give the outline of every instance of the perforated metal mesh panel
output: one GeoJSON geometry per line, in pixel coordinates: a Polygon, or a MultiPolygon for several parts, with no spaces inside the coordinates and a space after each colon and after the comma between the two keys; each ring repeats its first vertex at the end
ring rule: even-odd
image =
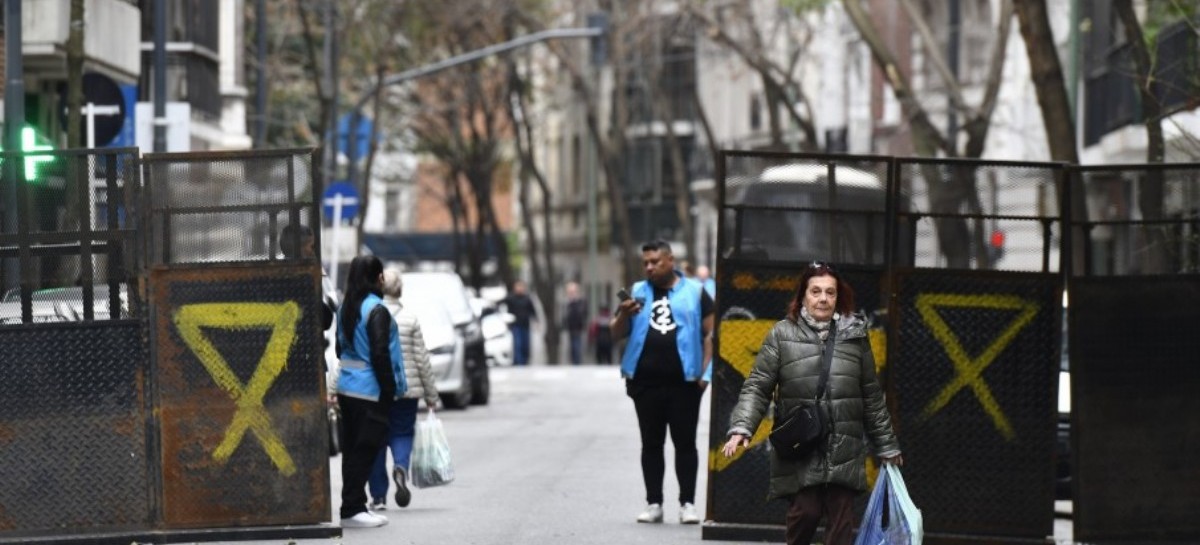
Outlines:
{"type": "Polygon", "coordinates": [[[724,155],[725,183],[722,188],[721,233],[724,258],[764,261],[776,263],[820,260],[859,265],[883,265],[887,246],[886,217],[888,194],[888,163],[885,159],[747,153],[724,155]]]}
{"type": "Polygon", "coordinates": [[[60,150],[34,154],[0,153],[0,239],[0,286],[5,289],[0,301],[0,324],[35,323],[117,319],[135,316],[140,312],[140,295],[127,289],[140,268],[140,248],[136,230],[141,201],[137,149],[60,150]],[[13,202],[4,202],[14,175],[18,181],[13,202]]]}
{"type": "MultiPolygon", "coordinates": [[[[1064,168],[1059,165],[916,159],[897,159],[897,201],[909,207],[898,211],[898,228],[907,236],[901,237],[897,256],[911,256],[910,266],[935,268],[1051,272],[1059,270],[1059,239],[1061,232],[1058,195],[1064,168]]],[[[896,264],[907,264],[902,258],[896,264]]]]}
{"type": "Polygon", "coordinates": [[[0,531],[53,531],[69,528],[79,533],[149,524],[151,513],[145,433],[145,361],[142,324],[126,321],[101,324],[49,324],[0,328],[0,352],[6,365],[0,366],[0,396],[5,406],[0,419],[0,515],[0,531]]]}
{"type": "Polygon", "coordinates": [[[311,227],[319,238],[319,220],[314,202],[318,191],[314,186],[310,150],[271,150],[236,153],[150,154],[145,156],[145,176],[150,195],[151,263],[207,263],[265,261],[281,258],[279,238],[284,226],[298,224],[311,227]]]}
{"type": "Polygon", "coordinates": [[[154,318],[156,377],[162,430],[163,518],[168,527],[318,523],[330,519],[326,408],[322,372],[322,346],[317,316],[319,271],[315,264],[310,266],[163,268],[152,273],[157,312],[154,318]]]}
{"type": "Polygon", "coordinates": [[[1037,538],[1053,534],[1055,416],[1061,330],[1061,285],[1054,275],[953,271],[912,271],[897,274],[897,329],[888,360],[899,435],[906,460],[905,479],[924,516],[926,534],[960,534],[1037,538]]]}
{"type": "Polygon", "coordinates": [[[1091,276],[1200,274],[1200,165],[1190,164],[1171,165],[1141,165],[1134,167],[1114,167],[1080,168],[1076,174],[1074,189],[1083,193],[1079,198],[1084,208],[1071,219],[1077,227],[1075,243],[1081,245],[1086,260],[1076,274],[1091,276]]]}

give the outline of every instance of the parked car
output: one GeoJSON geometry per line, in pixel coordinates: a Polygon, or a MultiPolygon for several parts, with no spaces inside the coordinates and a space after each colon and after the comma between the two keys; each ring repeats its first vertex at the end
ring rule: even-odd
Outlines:
{"type": "Polygon", "coordinates": [[[500,310],[495,303],[483,298],[474,297],[469,300],[480,323],[485,342],[485,353],[488,366],[511,366],[513,362],[514,346],[512,333],[509,326],[514,320],[513,315],[500,310]]]}
{"type": "MultiPolygon", "coordinates": [[[[83,287],[78,286],[56,288],[47,288],[34,291],[31,296],[33,316],[33,323],[84,321],[83,287]]],[[[21,324],[20,289],[12,289],[5,293],[3,300],[0,304],[0,324],[21,324]]],[[[93,288],[93,320],[106,320],[110,318],[109,286],[105,284],[96,284],[93,288]]],[[[119,297],[121,304],[121,317],[128,316],[128,299],[126,286],[122,285],[119,297]]]]}
{"type": "Polygon", "coordinates": [[[484,336],[480,322],[471,307],[467,290],[458,276],[451,272],[411,272],[402,274],[403,284],[402,303],[418,315],[434,369],[437,385],[443,404],[449,408],[465,408],[471,404],[487,404],[490,396],[490,381],[486,361],[484,336]],[[453,341],[443,341],[442,332],[451,332],[453,341]],[[447,329],[446,320],[452,326],[447,329]]]}

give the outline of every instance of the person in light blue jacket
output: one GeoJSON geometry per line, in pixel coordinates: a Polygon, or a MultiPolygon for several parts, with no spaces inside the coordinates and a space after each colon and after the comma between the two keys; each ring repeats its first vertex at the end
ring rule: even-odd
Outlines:
{"type": "Polygon", "coordinates": [[[387,523],[387,517],[368,511],[365,487],[375,459],[389,435],[389,410],[396,397],[407,390],[403,356],[397,326],[382,298],[383,265],[375,256],[360,256],[352,259],[347,277],[345,301],[338,313],[337,351],[339,356],[338,401],[343,421],[342,486],[341,523],[343,527],[378,527],[387,523]]]}
{"type": "Polygon", "coordinates": [[[688,278],[676,268],[670,245],[662,240],[642,245],[643,269],[647,280],[634,283],[631,296],[620,303],[611,323],[612,336],[617,340],[628,337],[621,363],[621,372],[626,381],[626,392],[633,400],[638,419],[642,444],[641,460],[647,506],[637,518],[638,522],[658,523],[663,521],[664,444],[669,430],[675,450],[675,472],[679,483],[680,523],[697,524],[700,520],[694,504],[695,490],[699,461],[696,439],[701,399],[711,379],[712,333],[714,320],[714,303],[699,282],[688,278]]]}

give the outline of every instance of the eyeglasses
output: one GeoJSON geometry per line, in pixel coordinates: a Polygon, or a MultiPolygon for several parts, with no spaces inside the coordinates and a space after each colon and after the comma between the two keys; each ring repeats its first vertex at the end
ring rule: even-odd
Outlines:
{"type": "Polygon", "coordinates": [[[836,273],[836,269],[830,264],[825,262],[819,261],[814,261],[809,264],[809,268],[814,269],[824,269],[832,273],[836,273]]]}

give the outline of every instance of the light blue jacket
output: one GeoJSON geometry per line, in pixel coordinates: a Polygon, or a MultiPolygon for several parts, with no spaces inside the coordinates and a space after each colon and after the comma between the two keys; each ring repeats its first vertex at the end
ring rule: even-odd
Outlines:
{"type": "MultiPolygon", "coordinates": [[[[338,394],[374,401],[380,401],[380,388],[370,362],[370,342],[368,336],[368,322],[371,311],[377,306],[383,305],[383,299],[373,294],[369,294],[362,301],[360,319],[355,329],[353,344],[348,343],[341,329],[338,330],[338,340],[342,348],[338,385],[338,394]]],[[[393,320],[390,326],[388,343],[392,366],[396,382],[396,395],[402,395],[407,389],[404,363],[397,326],[393,320]]],[[[341,323],[340,311],[337,322],[341,323]]]]}
{"type": "MultiPolygon", "coordinates": [[[[668,297],[672,316],[677,325],[676,343],[682,364],[685,380],[691,382],[699,380],[711,382],[711,365],[704,369],[703,354],[703,318],[701,314],[701,294],[703,289],[700,283],[682,276],[681,272],[675,271],[678,280],[668,293],[668,297]]],[[[645,281],[639,281],[633,285],[632,297],[646,301],[639,313],[631,318],[629,338],[622,357],[621,371],[623,377],[630,378],[634,376],[650,326],[653,287],[645,281]]]]}

